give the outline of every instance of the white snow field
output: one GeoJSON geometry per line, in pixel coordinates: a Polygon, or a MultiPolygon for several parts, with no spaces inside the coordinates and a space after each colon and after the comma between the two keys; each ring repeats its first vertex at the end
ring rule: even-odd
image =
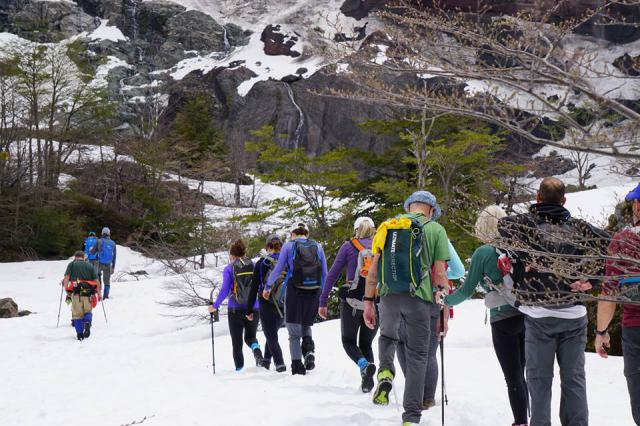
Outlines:
{"type": "MultiPolygon", "coordinates": [[[[68,261],[44,261],[0,264],[0,297],[13,297],[21,308],[36,312],[28,317],[0,320],[0,335],[3,339],[0,362],[4,384],[0,387],[0,425],[15,426],[48,425],[124,425],[143,420],[145,426],[208,425],[272,425],[276,426],[399,425],[401,412],[394,399],[389,407],[376,407],[360,392],[358,370],[341,349],[339,321],[331,321],[314,326],[318,367],[305,377],[280,374],[253,366],[250,351],[245,347],[246,367],[243,373],[234,373],[225,315],[215,324],[217,375],[212,375],[210,325],[181,322],[165,315],[170,312],[157,302],[169,299],[163,283],[174,278],[165,276],[159,267],[124,247],[118,247],[118,271],[147,269],[151,278],[111,284],[113,298],[105,302],[109,322],[107,327],[100,306],[94,312],[94,325],[89,339],[79,343],[70,324],[70,309],[63,303],[60,328],[56,328],[61,276],[68,261]]],[[[457,308],[445,346],[446,378],[449,401],[446,424],[452,426],[507,426],[512,422],[504,381],[491,345],[490,328],[484,324],[484,309],[481,301],[470,301],[457,308]]],[[[632,426],[632,422],[621,358],[602,359],[587,353],[587,371],[591,426],[632,426]]],[[[422,425],[440,425],[440,398],[438,393],[438,406],[423,415],[422,425]]],[[[552,412],[557,413],[559,405],[559,385],[556,374],[552,412]]],[[[285,329],[279,334],[288,364],[289,360],[285,329]]],[[[400,374],[396,381],[397,397],[402,398],[403,380],[400,374]]],[[[210,273],[219,274],[219,267],[210,273]]]]}

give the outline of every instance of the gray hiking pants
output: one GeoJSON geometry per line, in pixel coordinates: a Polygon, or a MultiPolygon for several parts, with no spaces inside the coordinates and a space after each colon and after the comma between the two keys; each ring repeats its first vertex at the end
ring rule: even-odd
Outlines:
{"type": "MultiPolygon", "coordinates": [[[[428,304],[431,310],[431,324],[430,322],[431,335],[430,339],[427,366],[424,381],[424,390],[423,401],[435,400],[435,395],[438,381],[439,373],[437,356],[437,352],[439,345],[439,339],[436,333],[438,323],[440,319],[440,310],[438,306],[434,304],[428,304]]],[[[405,348],[406,332],[404,322],[402,322],[399,335],[400,339],[398,343],[397,351],[398,361],[406,378],[406,361],[405,348]]]]}
{"type": "Polygon", "coordinates": [[[622,345],[624,361],[624,373],[626,377],[631,405],[633,418],[637,426],[640,425],[640,327],[622,327],[622,345]]]}
{"type": "Polygon", "coordinates": [[[394,362],[398,341],[401,322],[404,321],[406,336],[404,343],[405,348],[406,374],[405,387],[403,401],[404,412],[402,418],[404,422],[420,423],[424,390],[424,380],[428,357],[431,333],[431,310],[434,305],[407,294],[389,294],[382,297],[379,305],[380,319],[380,327],[379,348],[380,370],[389,369],[395,374],[394,362]]]}
{"type": "MultiPolygon", "coordinates": [[[[312,328],[309,326],[303,326],[302,324],[292,323],[286,323],[286,327],[289,335],[289,344],[291,360],[301,360],[303,356],[303,346],[308,346],[307,341],[311,341],[312,333],[312,328]]],[[[313,347],[304,348],[305,354],[308,352],[313,352],[313,347]]]]}
{"type": "Polygon", "coordinates": [[[560,415],[560,421],[563,426],[588,426],[588,411],[585,374],[585,356],[584,352],[587,339],[587,325],[588,321],[586,316],[578,319],[534,318],[527,316],[525,320],[525,351],[527,384],[531,398],[531,413],[530,426],[551,426],[551,403],[552,385],[554,373],[554,362],[557,357],[560,370],[561,390],[560,415]]]}
{"type": "Polygon", "coordinates": [[[103,297],[105,298],[109,296],[110,288],[111,268],[111,264],[104,264],[100,263],[98,269],[98,276],[103,286],[103,297]]]}

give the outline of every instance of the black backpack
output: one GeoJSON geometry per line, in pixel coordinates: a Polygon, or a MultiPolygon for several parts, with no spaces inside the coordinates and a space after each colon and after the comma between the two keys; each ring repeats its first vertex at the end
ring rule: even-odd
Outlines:
{"type": "Polygon", "coordinates": [[[237,302],[242,305],[246,305],[248,303],[249,295],[252,285],[254,264],[250,259],[238,259],[232,264],[233,272],[233,294],[237,302]]]}
{"type": "Polygon", "coordinates": [[[322,266],[320,260],[319,248],[318,243],[313,240],[297,241],[294,242],[293,269],[290,280],[298,289],[310,291],[316,291],[322,287],[322,266]]]}
{"type": "MultiPolygon", "coordinates": [[[[284,283],[286,275],[286,270],[283,270],[272,286],[271,289],[269,302],[276,306],[280,314],[284,304],[284,292],[285,288],[284,283]]],[[[263,273],[261,283],[266,284],[277,262],[273,257],[267,256],[262,258],[262,262],[263,266],[261,272],[263,273]]]]}

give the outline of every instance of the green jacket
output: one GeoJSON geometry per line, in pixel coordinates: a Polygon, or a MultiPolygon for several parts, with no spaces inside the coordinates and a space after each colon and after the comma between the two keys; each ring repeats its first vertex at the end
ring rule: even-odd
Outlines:
{"type": "MultiPolygon", "coordinates": [[[[472,256],[468,274],[466,279],[462,285],[452,294],[446,296],[444,300],[446,305],[454,306],[470,298],[474,293],[477,286],[480,285],[487,293],[495,291],[486,284],[484,280],[485,275],[490,278],[493,283],[497,285],[503,283],[503,276],[497,265],[498,259],[498,255],[494,247],[489,245],[483,245],[477,249],[472,256]]],[[[495,322],[504,319],[522,314],[516,309],[508,304],[507,304],[490,309],[490,321],[495,322]]]]}

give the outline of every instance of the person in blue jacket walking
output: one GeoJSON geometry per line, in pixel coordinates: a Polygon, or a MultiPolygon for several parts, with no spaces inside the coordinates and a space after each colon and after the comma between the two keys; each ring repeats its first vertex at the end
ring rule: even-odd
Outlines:
{"type": "Polygon", "coordinates": [[[98,275],[103,287],[103,299],[108,299],[110,292],[110,279],[115,269],[116,261],[116,244],[110,237],[110,230],[108,227],[104,227],[101,234],[101,238],[97,240],[95,247],[95,252],[97,253],[98,267],[98,275]]]}
{"type": "Polygon", "coordinates": [[[283,269],[288,266],[285,282],[285,321],[289,336],[289,343],[292,362],[291,367],[293,375],[299,374],[304,375],[306,371],[315,369],[315,346],[312,336],[312,328],[319,306],[319,297],[325,282],[327,274],[327,266],[325,254],[320,244],[308,238],[310,232],[304,223],[296,223],[291,229],[291,240],[284,245],[277,263],[268,279],[262,296],[268,300],[270,296],[271,289],[283,269]]]}
{"type": "Polygon", "coordinates": [[[98,254],[96,248],[97,238],[95,232],[92,231],[88,233],[88,237],[84,239],[83,247],[83,251],[87,259],[94,267],[98,271],[99,262],[98,261],[98,254]]]}

